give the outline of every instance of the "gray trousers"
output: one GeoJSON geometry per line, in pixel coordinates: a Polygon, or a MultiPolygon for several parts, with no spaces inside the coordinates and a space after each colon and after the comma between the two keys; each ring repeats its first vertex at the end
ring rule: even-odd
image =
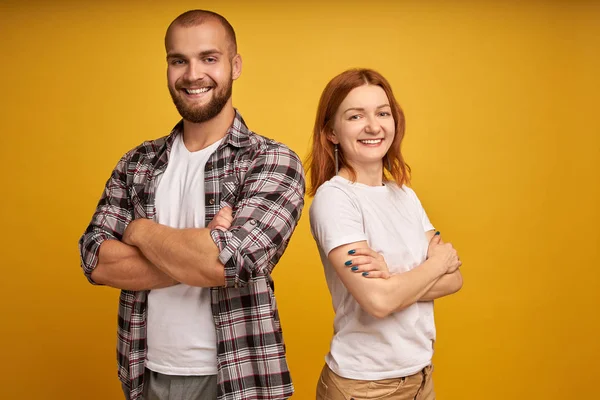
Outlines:
{"type": "MultiPolygon", "coordinates": [[[[216,400],[217,396],[217,380],[216,375],[204,376],[175,376],[162,374],[146,369],[144,376],[144,381],[143,400],[216,400]]],[[[125,395],[125,399],[129,400],[129,388],[122,384],[123,391],[125,395]]]]}

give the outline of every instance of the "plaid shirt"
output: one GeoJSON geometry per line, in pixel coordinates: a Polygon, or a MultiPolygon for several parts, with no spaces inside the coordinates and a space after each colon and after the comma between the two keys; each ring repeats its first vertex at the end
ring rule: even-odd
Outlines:
{"type": "MultiPolygon", "coordinates": [[[[271,272],[283,254],[302,212],[305,187],[303,168],[297,155],[284,145],[251,132],[236,109],[236,116],[223,142],[207,161],[204,179],[206,225],[210,222],[222,206],[233,206],[234,219],[228,231],[212,230],[211,235],[220,252],[218,257],[224,266],[225,286],[210,288],[212,309],[217,338],[218,396],[219,400],[284,399],[292,396],[293,388],[288,368],[271,272]]],[[[85,274],[92,284],[91,274],[98,262],[98,252],[103,241],[110,239],[120,240],[129,222],[136,218],[155,218],[156,177],[165,172],[174,138],[184,131],[181,121],[168,136],[144,143],[129,152],[120,160],[108,181],[91,222],[79,242],[82,266],[85,274]]],[[[142,398],[146,351],[147,291],[123,291],[120,296],[119,309],[117,354],[120,380],[129,387],[131,400],[142,398]]]]}

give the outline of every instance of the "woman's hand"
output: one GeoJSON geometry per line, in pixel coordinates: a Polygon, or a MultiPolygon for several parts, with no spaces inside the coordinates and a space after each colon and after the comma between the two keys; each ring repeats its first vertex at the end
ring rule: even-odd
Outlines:
{"type": "Polygon", "coordinates": [[[367,278],[379,278],[386,279],[390,277],[390,275],[387,264],[383,256],[370,248],[366,247],[348,250],[348,260],[344,263],[352,273],[358,273],[367,278]]]}
{"type": "Polygon", "coordinates": [[[441,239],[439,232],[436,232],[430,242],[427,255],[427,258],[435,261],[443,266],[447,274],[455,272],[462,264],[456,250],[453,247],[451,243],[444,243],[441,239]]]}

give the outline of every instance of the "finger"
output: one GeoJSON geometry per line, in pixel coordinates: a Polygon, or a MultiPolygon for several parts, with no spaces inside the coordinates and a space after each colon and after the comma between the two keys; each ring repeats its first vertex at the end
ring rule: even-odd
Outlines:
{"type": "Polygon", "coordinates": [[[216,223],[213,229],[228,230],[231,226],[230,224],[222,223],[216,223]]]}
{"type": "Polygon", "coordinates": [[[378,257],[379,255],[380,254],[368,247],[362,247],[364,248],[359,248],[348,250],[348,254],[352,256],[363,256],[378,257]]]}
{"type": "Polygon", "coordinates": [[[216,229],[217,226],[220,226],[226,230],[231,226],[231,222],[225,218],[221,217],[217,215],[213,219],[210,223],[209,222],[208,228],[212,229],[216,229]]]}
{"type": "Polygon", "coordinates": [[[350,269],[353,272],[361,272],[359,273],[374,271],[386,270],[388,269],[378,263],[365,263],[367,264],[355,265],[351,266],[350,269]]]}
{"type": "Polygon", "coordinates": [[[366,264],[371,263],[374,261],[373,257],[367,256],[357,256],[359,257],[354,257],[350,258],[346,261],[345,261],[344,265],[349,267],[353,266],[362,265],[366,264]]]}
{"type": "Polygon", "coordinates": [[[231,220],[228,218],[221,216],[217,216],[214,220],[220,224],[230,225],[231,224],[231,220]]]}
{"type": "Polygon", "coordinates": [[[440,243],[441,241],[441,235],[439,231],[436,231],[436,232],[430,241],[430,246],[431,244],[435,245],[440,243]]]}
{"type": "Polygon", "coordinates": [[[364,272],[363,271],[362,276],[369,279],[388,279],[390,276],[389,272],[385,271],[373,271],[371,272],[364,272]]]}
{"type": "Polygon", "coordinates": [[[215,217],[215,218],[209,223],[208,228],[213,229],[215,229],[219,224],[220,226],[219,219],[215,217]]]}
{"type": "Polygon", "coordinates": [[[232,208],[228,206],[221,208],[217,214],[217,216],[221,216],[227,218],[232,219],[232,208]]]}

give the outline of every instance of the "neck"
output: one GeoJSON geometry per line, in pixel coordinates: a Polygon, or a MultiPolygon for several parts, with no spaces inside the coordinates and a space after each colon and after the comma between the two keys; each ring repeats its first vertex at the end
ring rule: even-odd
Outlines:
{"type": "MultiPolygon", "coordinates": [[[[370,165],[353,166],[356,173],[356,182],[370,186],[379,186],[383,185],[383,167],[381,163],[370,165]]],[[[347,179],[350,179],[350,175],[348,170],[346,168],[342,168],[339,173],[339,175],[347,179]]]]}
{"type": "Polygon", "coordinates": [[[201,150],[221,139],[226,135],[233,122],[235,116],[235,112],[230,98],[219,114],[210,120],[200,123],[193,123],[184,119],[183,136],[183,140],[187,149],[192,152],[201,150]]]}

